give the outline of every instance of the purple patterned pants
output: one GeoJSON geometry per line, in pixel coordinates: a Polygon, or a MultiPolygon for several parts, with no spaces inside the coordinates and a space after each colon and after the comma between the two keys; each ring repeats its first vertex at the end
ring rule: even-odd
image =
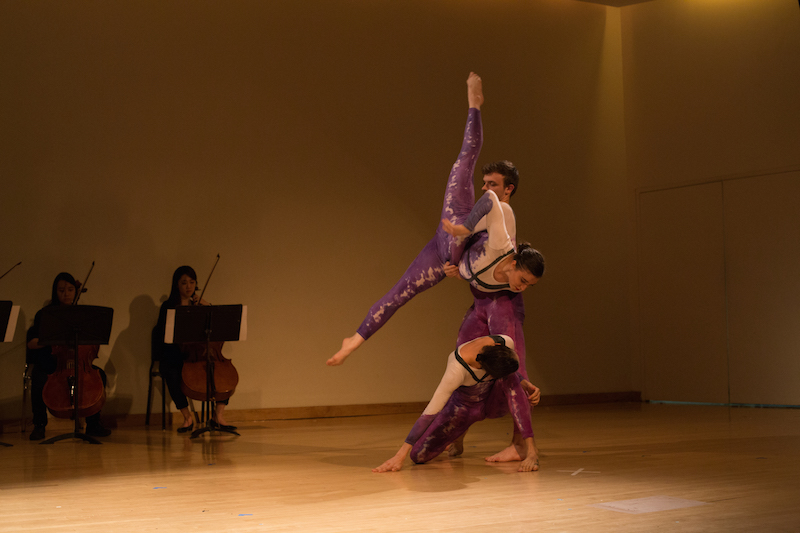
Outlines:
{"type": "MultiPolygon", "coordinates": [[[[453,264],[458,264],[466,244],[466,239],[456,239],[445,232],[440,223],[434,236],[414,260],[394,287],[372,306],[364,320],[357,330],[358,334],[366,340],[385,324],[398,309],[413,297],[437,284],[445,277],[443,266],[448,260],[453,264]]],[[[482,124],[479,110],[470,107],[460,154],[452,168],[446,187],[441,217],[448,219],[455,224],[461,224],[469,214],[474,204],[473,172],[482,144],[482,124]]]]}
{"type": "Polygon", "coordinates": [[[434,415],[422,415],[405,441],[413,445],[410,454],[412,461],[418,464],[427,462],[439,455],[474,423],[487,418],[500,418],[510,411],[516,424],[522,427],[521,433],[523,438],[533,437],[530,419],[530,412],[525,394],[519,383],[519,375],[513,374],[501,380],[479,383],[469,387],[458,387],[443,409],[434,415]]]}

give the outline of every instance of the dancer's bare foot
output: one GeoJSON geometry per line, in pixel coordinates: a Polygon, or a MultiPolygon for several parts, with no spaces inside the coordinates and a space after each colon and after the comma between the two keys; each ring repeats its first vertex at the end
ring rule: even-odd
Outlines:
{"type": "Polygon", "coordinates": [[[409,443],[404,443],[395,455],[391,458],[385,461],[384,463],[377,467],[372,469],[372,472],[376,473],[395,472],[400,470],[412,447],[409,443]]]}
{"type": "Polygon", "coordinates": [[[475,72],[470,72],[467,80],[468,92],[468,97],[469,107],[479,109],[484,101],[481,78],[475,72]]]}
{"type": "Polygon", "coordinates": [[[346,358],[363,343],[366,341],[360,334],[356,333],[354,335],[343,340],[341,349],[333,356],[327,360],[326,364],[329,366],[337,366],[343,364],[346,358]]]}
{"type": "Polygon", "coordinates": [[[508,445],[508,447],[493,455],[488,457],[485,457],[485,461],[490,462],[504,462],[521,461],[522,458],[517,448],[514,444],[508,445]]]}
{"type": "Polygon", "coordinates": [[[448,219],[442,219],[442,229],[449,234],[455,237],[460,237],[470,235],[471,231],[461,224],[456,225],[451,223],[448,219]]]}
{"type": "Polygon", "coordinates": [[[523,440],[520,438],[515,438],[511,445],[494,455],[484,459],[488,462],[505,462],[520,461],[520,465],[518,471],[522,472],[539,471],[539,462],[538,451],[533,438],[527,438],[523,440]]]}
{"type": "Polygon", "coordinates": [[[521,462],[517,472],[524,472],[539,471],[539,462],[538,455],[532,455],[534,456],[528,457],[521,462]]]}
{"type": "Polygon", "coordinates": [[[454,442],[449,445],[447,449],[449,457],[457,457],[463,454],[464,448],[464,435],[459,436],[454,442]]]}

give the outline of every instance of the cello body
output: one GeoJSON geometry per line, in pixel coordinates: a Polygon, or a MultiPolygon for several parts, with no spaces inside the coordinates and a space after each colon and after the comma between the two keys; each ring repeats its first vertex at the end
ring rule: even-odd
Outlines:
{"type": "Polygon", "coordinates": [[[57,360],[57,370],[49,376],[42,393],[43,401],[51,413],[58,418],[74,418],[76,393],[76,380],[80,380],[80,396],[77,400],[79,417],[88,417],[100,411],[106,399],[105,388],[98,369],[92,367],[92,361],[98,357],[99,345],[80,345],[78,349],[78,364],[77,373],[75,368],[74,350],[66,346],[54,346],[52,351],[57,360]]]}
{"type": "Polygon", "coordinates": [[[211,361],[210,366],[213,377],[213,389],[208,386],[209,382],[208,363],[206,352],[206,342],[184,343],[181,347],[185,357],[182,372],[182,382],[181,387],[184,394],[189,398],[200,401],[219,401],[226,400],[232,396],[238,383],[239,378],[238,373],[230,359],[226,359],[221,352],[223,342],[212,342],[208,343],[211,361]]]}

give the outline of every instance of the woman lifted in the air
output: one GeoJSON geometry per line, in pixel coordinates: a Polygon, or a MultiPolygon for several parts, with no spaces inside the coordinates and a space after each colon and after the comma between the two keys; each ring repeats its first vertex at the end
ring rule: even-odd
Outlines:
{"type": "MultiPolygon", "coordinates": [[[[433,237],[414,260],[394,287],[373,305],[354,335],[344,339],[340,350],[326,361],[329,366],[341,365],[349,355],[389,320],[398,309],[413,297],[438,283],[446,277],[446,267],[460,265],[463,272],[470,272],[474,275],[470,281],[474,290],[491,293],[501,291],[518,293],[538,281],[544,270],[544,260],[540,253],[525,243],[516,249],[513,240],[515,225],[513,212],[508,204],[500,200],[490,189],[476,205],[474,200],[473,173],[482,143],[482,129],[480,108],[484,101],[481,77],[471,72],[467,80],[469,111],[461,150],[448,178],[441,215],[442,220],[433,237]],[[485,230],[489,236],[478,240],[471,253],[462,261],[468,234],[476,234],[485,230]]],[[[513,323],[515,332],[490,331],[499,334],[509,334],[519,346],[524,346],[520,324],[513,323]]],[[[521,373],[528,393],[538,392],[529,382],[521,359],[521,373]]]]}

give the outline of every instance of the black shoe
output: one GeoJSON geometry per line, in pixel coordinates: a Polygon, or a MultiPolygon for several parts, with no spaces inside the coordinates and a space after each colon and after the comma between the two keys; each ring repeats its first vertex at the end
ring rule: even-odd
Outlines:
{"type": "Polygon", "coordinates": [[[181,427],[177,428],[177,432],[180,433],[187,433],[192,431],[193,429],[193,423],[189,426],[185,427],[181,427]]]}
{"type": "Polygon", "coordinates": [[[29,439],[30,441],[43,440],[45,437],[45,426],[36,425],[30,434],[29,439]]]}
{"type": "Polygon", "coordinates": [[[90,436],[97,437],[106,437],[111,435],[111,431],[103,426],[99,423],[92,424],[87,424],[85,434],[90,436]]]}
{"type": "Polygon", "coordinates": [[[214,420],[210,419],[208,424],[211,429],[229,431],[234,431],[238,428],[237,427],[232,425],[224,425],[220,424],[214,420]]]}

